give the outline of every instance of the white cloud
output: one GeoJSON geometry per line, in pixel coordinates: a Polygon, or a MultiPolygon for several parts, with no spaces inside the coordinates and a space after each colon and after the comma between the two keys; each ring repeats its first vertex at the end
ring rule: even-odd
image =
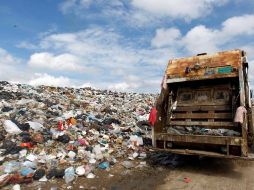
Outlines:
{"type": "Polygon", "coordinates": [[[88,29],[73,33],[63,33],[50,35],[44,38],[40,43],[41,48],[48,51],[60,51],[63,55],[63,53],[67,53],[76,57],[80,61],[78,61],[80,66],[89,66],[103,70],[113,70],[122,73],[123,70],[128,71],[132,70],[136,70],[135,66],[136,66],[142,62],[143,64],[156,65],[154,64],[162,65],[167,62],[168,56],[174,54],[175,52],[168,49],[161,48],[157,49],[144,49],[136,47],[136,42],[132,43],[117,33],[110,29],[94,28],[88,29]]]}
{"type": "MultiPolygon", "coordinates": [[[[26,49],[31,50],[36,50],[40,48],[41,47],[37,44],[34,44],[30,42],[26,41],[21,41],[15,46],[18,48],[26,49]]],[[[38,39],[42,39],[49,35],[54,33],[57,32],[57,25],[53,24],[51,24],[48,30],[44,31],[45,32],[40,32],[37,36],[38,39]]]]}
{"type": "Polygon", "coordinates": [[[26,76],[24,72],[19,72],[17,68],[13,65],[2,65],[0,64],[1,69],[0,70],[0,81],[19,81],[21,82],[23,77],[20,76],[26,76]],[[25,75],[21,75],[21,73],[23,74],[25,75]]]}
{"type": "MultiPolygon", "coordinates": [[[[254,49],[252,44],[239,44],[237,43],[231,44],[231,40],[235,41],[252,35],[254,30],[252,22],[253,15],[244,15],[242,16],[229,18],[223,22],[219,28],[210,28],[203,25],[199,25],[192,28],[184,34],[178,29],[173,27],[157,29],[154,37],[151,41],[151,47],[141,47],[136,44],[142,44],[142,42],[137,40],[133,42],[118,33],[110,28],[103,28],[95,27],[71,33],[58,33],[45,35],[38,43],[37,53],[32,54],[28,62],[30,73],[30,78],[24,79],[31,84],[41,84],[46,81],[57,80],[56,84],[73,85],[79,87],[83,84],[103,89],[109,88],[114,90],[147,92],[159,90],[161,77],[169,59],[176,58],[180,56],[186,56],[204,52],[210,53],[224,49],[232,49],[244,47],[249,51],[254,49]],[[42,74],[38,76],[34,76],[31,71],[35,70],[38,68],[42,69],[45,74],[48,70],[55,71],[61,71],[62,78],[54,75],[42,74]],[[246,27],[237,30],[241,25],[242,21],[246,27]],[[233,29],[235,32],[228,32],[233,29]],[[80,81],[73,80],[79,78],[80,81]],[[72,74],[68,72],[73,70],[72,74]]],[[[2,56],[11,63],[15,58],[2,49],[2,56]]],[[[17,70],[16,68],[16,76],[22,76],[17,70]]],[[[249,58],[252,63],[254,58],[249,58]]],[[[251,66],[251,72],[254,71],[251,66]]]]}
{"type": "Polygon", "coordinates": [[[175,1],[165,0],[132,0],[132,2],[131,2],[133,6],[146,11],[155,15],[163,17],[167,17],[175,19],[180,18],[180,19],[189,20],[195,19],[201,17],[208,15],[212,11],[214,7],[219,6],[226,4],[229,0],[179,0],[175,1]]]}
{"type": "Polygon", "coordinates": [[[125,79],[121,82],[115,82],[107,85],[107,89],[109,89],[115,91],[121,91],[128,92],[139,91],[140,88],[143,88],[143,90],[147,88],[148,87],[143,85],[144,79],[143,81],[142,77],[132,76],[130,77],[125,77],[125,79]]]}
{"type": "MultiPolygon", "coordinates": [[[[60,86],[79,87],[92,86],[91,83],[82,81],[84,82],[83,83],[74,79],[68,77],[62,76],[56,76],[50,75],[46,73],[35,73],[34,75],[34,71],[33,68],[30,68],[20,60],[21,59],[16,58],[5,50],[1,48],[0,49],[0,67],[1,65],[0,74],[0,80],[5,80],[10,82],[19,83],[25,83],[36,86],[39,85],[60,86]]],[[[42,62],[41,63],[45,63],[41,60],[46,60],[44,61],[48,63],[47,64],[51,63],[55,66],[57,66],[53,64],[57,64],[62,60],[66,60],[70,59],[70,61],[72,57],[68,55],[62,55],[54,57],[53,55],[47,53],[43,53],[41,54],[37,54],[43,58],[41,59],[35,56],[30,60],[34,61],[38,59],[42,62]]],[[[67,69],[71,69],[72,65],[65,65],[63,66],[69,68],[67,69]]],[[[44,67],[45,65],[43,64],[42,65],[38,65],[44,67]]],[[[36,63],[40,64],[39,62],[36,63]]]]}
{"type": "Polygon", "coordinates": [[[143,81],[145,80],[142,80],[142,76],[138,76],[129,74],[128,75],[124,75],[123,77],[123,81],[121,82],[116,82],[112,84],[110,84],[108,85],[108,89],[118,91],[135,91],[139,88],[142,87],[143,81]]]}
{"type": "Polygon", "coordinates": [[[162,47],[168,45],[168,44],[173,45],[177,42],[176,41],[180,39],[181,35],[181,33],[179,29],[175,28],[171,28],[165,29],[166,28],[161,28],[156,30],[156,34],[154,38],[152,39],[151,44],[153,46],[159,48],[157,47],[162,47]]]}
{"type": "Polygon", "coordinates": [[[10,82],[21,83],[28,83],[33,85],[46,84],[53,84],[57,85],[62,86],[64,85],[69,86],[72,84],[68,78],[63,77],[59,77],[59,78],[51,76],[47,74],[34,74],[33,71],[26,67],[26,66],[20,59],[16,58],[5,50],[1,48],[0,49],[0,67],[1,65],[0,74],[0,80],[5,80],[10,82]]]}
{"type": "Polygon", "coordinates": [[[104,50],[107,54],[107,50],[119,43],[121,36],[109,29],[95,28],[89,28],[89,29],[71,33],[63,33],[53,34],[46,37],[42,39],[40,45],[42,48],[47,49],[51,48],[55,50],[59,50],[59,49],[78,55],[88,55],[92,52],[100,51],[104,50]]]}
{"type": "Polygon", "coordinates": [[[232,48],[234,49],[239,47],[231,47],[230,45],[231,41],[236,41],[240,37],[241,39],[245,37],[250,36],[254,34],[254,15],[242,15],[244,16],[234,17],[230,18],[224,21],[220,29],[208,28],[204,25],[200,25],[196,26],[189,30],[186,34],[181,36],[180,32],[177,32],[177,28],[172,30],[172,28],[166,29],[162,28],[157,30],[155,36],[151,41],[151,44],[155,46],[164,46],[173,48],[174,47],[180,49],[185,49],[189,53],[194,54],[206,52],[211,53],[218,51],[223,47],[227,46],[227,48],[232,48]],[[177,44],[177,46],[174,45],[177,44]]]}
{"type": "Polygon", "coordinates": [[[21,42],[16,45],[16,47],[21,48],[28,49],[32,50],[37,48],[37,46],[31,43],[24,41],[21,42]]]}
{"type": "Polygon", "coordinates": [[[95,88],[91,82],[85,82],[87,83],[83,83],[82,85],[77,86],[77,88],[80,88],[91,87],[95,88]]]}
{"type": "MultiPolygon", "coordinates": [[[[46,72],[50,71],[59,73],[61,71],[62,76],[66,74],[71,79],[73,75],[76,78],[82,78],[86,84],[90,84],[94,87],[105,89],[108,88],[116,90],[140,91],[141,92],[145,90],[148,91],[148,87],[152,91],[160,89],[160,84],[154,85],[153,84],[154,90],[150,84],[141,82],[153,78],[156,82],[161,76],[170,56],[175,56],[176,52],[167,48],[159,48],[155,49],[151,48],[141,48],[136,46],[136,41],[133,43],[111,29],[104,29],[95,27],[71,33],[61,33],[51,34],[42,38],[38,45],[37,53],[32,54],[28,62],[29,68],[38,72],[38,68],[44,70],[39,72],[46,72]],[[70,75],[70,71],[74,71],[70,75]],[[83,73],[87,74],[82,76],[83,73]]],[[[75,86],[82,86],[83,81],[75,82],[75,86]]]]}
{"type": "Polygon", "coordinates": [[[46,68],[54,70],[77,71],[81,71],[84,69],[79,65],[80,59],[72,55],[67,53],[58,55],[56,56],[50,53],[46,52],[42,52],[40,53],[36,53],[32,54],[29,61],[28,60],[28,65],[33,66],[31,67],[46,68]]]}
{"type": "MultiPolygon", "coordinates": [[[[102,14],[103,14],[103,16],[107,16],[108,11],[111,9],[111,13],[115,15],[116,14],[123,14],[122,10],[119,9],[122,8],[123,8],[123,4],[121,0],[108,1],[96,0],[66,0],[59,5],[60,11],[64,14],[69,14],[71,13],[76,15],[82,18],[85,18],[90,17],[95,15],[93,13],[87,14],[88,13],[87,11],[92,5],[97,7],[97,10],[92,10],[97,13],[98,12],[102,14]]],[[[102,16],[102,15],[97,14],[96,16],[98,17],[102,16]]]]}
{"type": "Polygon", "coordinates": [[[50,24],[49,29],[45,31],[41,32],[38,34],[38,38],[40,38],[40,39],[45,37],[46,36],[47,36],[53,33],[57,32],[58,28],[56,24],[50,24]]]}
{"type": "Polygon", "coordinates": [[[64,3],[60,4],[60,10],[64,13],[68,13],[70,9],[73,9],[74,8],[76,4],[76,0],[66,0],[64,3]]]}
{"type": "Polygon", "coordinates": [[[35,74],[32,79],[28,81],[28,84],[36,86],[43,85],[51,86],[55,86],[66,87],[66,86],[73,87],[74,85],[73,81],[70,79],[66,77],[61,76],[57,77],[52,76],[46,73],[35,73],[35,74]]]}
{"type": "Polygon", "coordinates": [[[91,18],[98,18],[106,20],[112,22],[124,23],[134,27],[149,26],[163,23],[162,20],[170,20],[179,19],[183,20],[188,21],[209,15],[213,10],[216,7],[222,6],[229,2],[229,0],[179,0],[175,1],[169,0],[133,0],[129,1],[121,0],[108,1],[96,0],[66,0],[60,4],[60,10],[65,14],[73,14],[79,17],[84,19],[91,18]]]}
{"type": "Polygon", "coordinates": [[[25,82],[26,80],[29,76],[29,74],[22,60],[20,59],[15,57],[8,52],[4,49],[0,48],[0,80],[3,80],[13,82],[25,82]]]}
{"type": "Polygon", "coordinates": [[[119,83],[115,83],[108,86],[108,89],[115,91],[128,91],[132,90],[132,89],[137,87],[137,86],[135,83],[134,85],[129,83],[123,82],[119,83]]]}
{"type": "MultiPolygon", "coordinates": [[[[222,23],[221,29],[208,28],[208,27],[201,25],[195,27],[190,30],[184,35],[176,28],[163,29],[158,29],[154,38],[151,42],[152,46],[158,48],[140,48],[131,43],[115,32],[111,29],[92,28],[72,33],[65,33],[51,34],[43,38],[39,43],[38,47],[42,48],[42,52],[32,54],[29,61],[30,68],[41,68],[53,70],[70,71],[75,71],[77,73],[84,68],[94,69],[93,78],[84,78],[85,82],[77,81],[69,77],[59,77],[46,74],[34,75],[30,73],[32,77],[24,79],[34,85],[43,84],[50,85],[73,86],[79,87],[83,84],[103,89],[107,88],[112,90],[129,91],[137,91],[141,92],[158,91],[162,73],[169,59],[178,57],[184,54],[182,50],[184,47],[186,51],[185,57],[188,54],[194,54],[202,52],[207,52],[209,53],[220,50],[232,39],[248,35],[253,31],[252,27],[230,35],[225,28],[232,27],[238,27],[238,22],[231,22],[235,19],[229,19],[222,23]]],[[[4,50],[0,50],[0,54],[9,62],[15,62],[16,59],[4,50]]],[[[248,49],[248,53],[253,50],[253,46],[246,44],[243,48],[248,49]]],[[[18,71],[12,68],[14,73],[18,76],[21,76],[18,71]]],[[[249,72],[254,73],[252,66],[249,72]]],[[[236,19],[246,18],[245,15],[236,19]]],[[[253,64],[253,58],[249,61],[253,64]]]]}
{"type": "Polygon", "coordinates": [[[55,41],[55,42],[60,44],[61,43],[71,43],[76,41],[78,36],[76,33],[64,33],[60,34],[54,34],[45,36],[44,41],[45,44],[43,44],[41,45],[45,45],[46,48],[47,44],[46,42],[55,41]]]}
{"type": "Polygon", "coordinates": [[[223,21],[222,27],[223,25],[222,31],[225,35],[223,36],[227,37],[228,35],[231,37],[239,35],[243,35],[244,34],[249,35],[253,35],[254,33],[254,15],[244,15],[242,16],[234,17],[227,19],[224,23],[223,21]]]}
{"type": "Polygon", "coordinates": [[[140,75],[131,75],[131,74],[123,77],[123,81],[119,82],[112,83],[107,85],[107,88],[111,90],[119,91],[132,92],[144,92],[148,93],[155,92],[159,92],[161,80],[162,78],[161,76],[157,77],[148,77],[150,78],[140,75]]]}
{"type": "Polygon", "coordinates": [[[10,54],[4,49],[0,48],[0,65],[13,65],[17,64],[21,62],[21,60],[20,60],[17,58],[16,58],[10,54]]]}
{"type": "Polygon", "coordinates": [[[182,46],[186,48],[188,51],[188,52],[196,54],[199,53],[210,52],[214,52],[218,51],[218,47],[216,46],[221,42],[217,39],[218,37],[218,31],[206,28],[206,27],[201,25],[193,28],[186,34],[182,40],[182,46]]]}

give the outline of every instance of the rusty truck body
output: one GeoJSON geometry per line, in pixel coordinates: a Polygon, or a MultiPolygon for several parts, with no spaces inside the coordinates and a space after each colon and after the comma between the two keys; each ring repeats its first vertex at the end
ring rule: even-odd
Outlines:
{"type": "Polygon", "coordinates": [[[202,54],[196,56],[185,58],[170,60],[165,72],[163,88],[157,102],[157,120],[155,124],[153,137],[155,142],[154,149],[167,151],[179,154],[229,158],[253,158],[250,149],[253,143],[253,128],[251,102],[251,94],[248,80],[248,65],[245,51],[240,50],[219,52],[212,55],[202,54]],[[239,107],[240,113],[243,118],[242,122],[234,122],[234,117],[239,107]]]}

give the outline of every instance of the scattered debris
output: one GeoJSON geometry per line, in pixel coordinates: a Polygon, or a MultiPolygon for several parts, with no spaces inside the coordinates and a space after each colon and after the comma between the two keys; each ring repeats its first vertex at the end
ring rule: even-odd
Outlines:
{"type": "MultiPolygon", "coordinates": [[[[0,188],[9,184],[17,184],[12,188],[19,189],[18,184],[36,181],[44,182],[55,179],[64,178],[67,185],[66,188],[72,189],[71,183],[78,177],[84,176],[89,179],[96,178],[96,169],[100,169],[108,171],[119,161],[124,167],[129,169],[136,166],[135,160],[141,160],[146,158],[146,146],[150,146],[151,132],[149,123],[147,122],[152,103],[157,95],[151,94],[123,93],[117,92],[96,90],[89,88],[83,88],[79,89],[41,86],[39,87],[33,87],[28,85],[12,84],[5,82],[0,82],[0,160],[2,171],[0,174],[0,188]],[[133,161],[127,160],[130,156],[133,161]]],[[[146,165],[143,161],[140,165],[146,165]]]]}

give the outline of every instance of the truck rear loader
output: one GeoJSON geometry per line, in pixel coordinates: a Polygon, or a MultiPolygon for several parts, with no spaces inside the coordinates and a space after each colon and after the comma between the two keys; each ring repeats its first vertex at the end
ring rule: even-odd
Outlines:
{"type": "Polygon", "coordinates": [[[240,50],[219,52],[212,55],[202,54],[192,57],[170,60],[167,66],[160,95],[157,101],[157,119],[155,123],[153,137],[155,150],[161,150],[179,154],[205,156],[212,157],[252,159],[253,155],[251,149],[253,142],[254,129],[252,116],[251,93],[249,84],[248,71],[249,66],[247,60],[245,51],[240,50]]]}

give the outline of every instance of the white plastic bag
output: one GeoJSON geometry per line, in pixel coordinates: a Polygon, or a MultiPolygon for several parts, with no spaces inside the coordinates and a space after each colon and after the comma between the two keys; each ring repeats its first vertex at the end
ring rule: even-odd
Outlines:
{"type": "Polygon", "coordinates": [[[43,125],[37,122],[33,122],[29,121],[30,122],[27,122],[30,126],[35,132],[42,131],[43,131],[44,128],[43,125]]]}
{"type": "Polygon", "coordinates": [[[17,125],[10,120],[5,120],[4,123],[4,128],[7,133],[12,134],[20,134],[22,132],[17,125]]]}
{"type": "Polygon", "coordinates": [[[76,173],[78,176],[82,176],[85,175],[86,172],[84,166],[78,166],[76,169],[76,173]]]}
{"type": "Polygon", "coordinates": [[[70,168],[65,169],[65,176],[64,177],[65,181],[67,184],[71,182],[75,179],[75,171],[73,167],[68,167],[70,168]]]}
{"type": "Polygon", "coordinates": [[[136,135],[131,135],[130,138],[131,143],[138,145],[136,146],[143,145],[143,138],[136,135]]]}

